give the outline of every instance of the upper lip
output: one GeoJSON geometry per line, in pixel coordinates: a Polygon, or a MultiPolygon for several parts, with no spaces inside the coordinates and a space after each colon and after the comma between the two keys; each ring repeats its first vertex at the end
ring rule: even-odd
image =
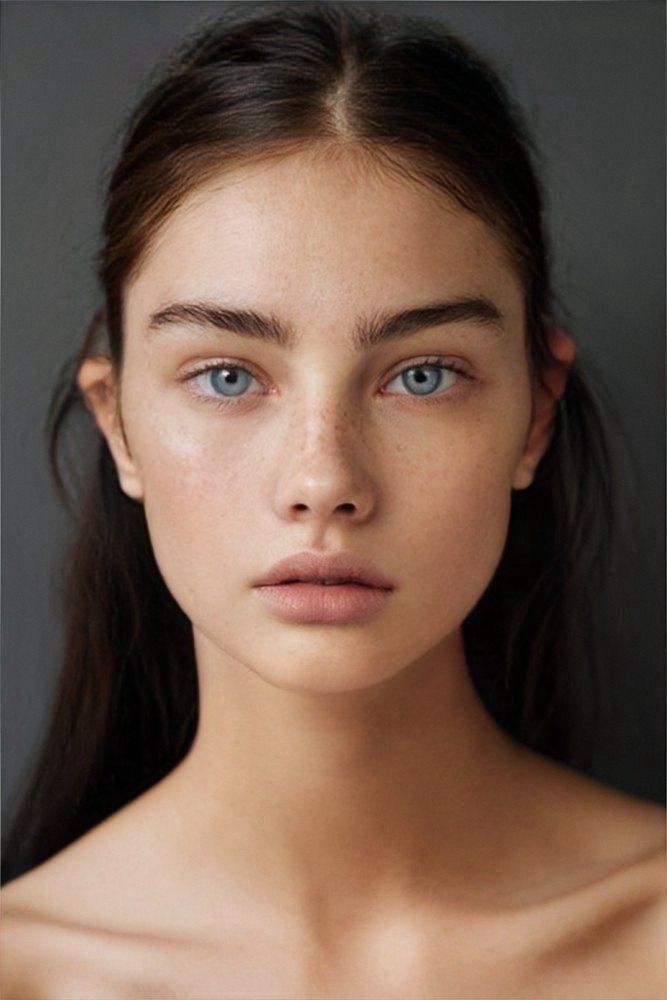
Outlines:
{"type": "Polygon", "coordinates": [[[368,561],[348,552],[323,553],[304,551],[287,557],[275,563],[263,577],[255,581],[254,586],[264,586],[296,580],[322,580],[341,579],[350,580],[370,586],[386,589],[393,589],[393,583],[368,561]]]}

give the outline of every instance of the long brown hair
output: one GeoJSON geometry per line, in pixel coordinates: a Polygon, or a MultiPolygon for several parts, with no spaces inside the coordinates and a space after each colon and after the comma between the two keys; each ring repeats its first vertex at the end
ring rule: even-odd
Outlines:
{"type": "MultiPolygon", "coordinates": [[[[191,624],[166,587],[153,556],[142,504],[123,494],[109,449],[86,409],[75,379],[82,361],[91,354],[107,354],[119,374],[123,365],[122,293],[160,226],[188,192],[214,172],[257,158],[282,155],[310,143],[350,144],[410,180],[445,192],[494,227],[508,248],[524,284],[530,366],[537,379],[549,360],[548,331],[555,322],[542,196],[531,143],[521,117],[497,71],[436,22],[373,11],[373,6],[299,3],[233,4],[174,53],[130,118],[115,168],[110,176],[98,270],[102,298],[79,350],[65,364],[54,389],[47,426],[49,456],[57,489],[72,518],[71,540],[62,562],[63,659],[48,729],[2,852],[4,882],[48,858],[167,774],[187,754],[198,724],[198,690],[191,624]],[[65,431],[77,413],[94,440],[92,461],[61,463],[65,431]]],[[[567,760],[573,669],[595,671],[594,646],[589,642],[592,582],[611,538],[613,506],[610,458],[597,396],[577,360],[559,404],[552,440],[530,488],[514,492],[507,545],[492,582],[462,626],[472,677],[489,710],[506,730],[537,751],[567,760]]]]}

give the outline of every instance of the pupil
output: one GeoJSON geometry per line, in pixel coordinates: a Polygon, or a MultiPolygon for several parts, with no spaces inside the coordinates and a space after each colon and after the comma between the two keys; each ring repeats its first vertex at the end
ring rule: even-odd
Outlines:
{"type": "Polygon", "coordinates": [[[420,365],[410,369],[405,373],[406,385],[408,379],[412,379],[412,387],[417,388],[421,391],[422,388],[429,390],[435,389],[439,383],[441,377],[441,373],[435,366],[425,365],[420,365]]]}
{"type": "Polygon", "coordinates": [[[228,394],[224,391],[229,388],[240,389],[246,388],[249,375],[241,369],[232,367],[228,368],[220,367],[211,370],[211,383],[213,387],[224,395],[238,395],[241,393],[234,393],[228,394]],[[244,379],[246,383],[244,386],[244,379]]]}

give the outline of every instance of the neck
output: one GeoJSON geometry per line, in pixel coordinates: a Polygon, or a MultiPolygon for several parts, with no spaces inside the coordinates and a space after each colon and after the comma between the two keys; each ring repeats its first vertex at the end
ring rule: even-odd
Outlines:
{"type": "Polygon", "coordinates": [[[262,873],[262,890],[296,902],[352,899],[358,913],[362,899],[421,897],[434,882],[453,894],[464,893],[471,868],[496,870],[501,813],[510,812],[518,747],[496,726],[479,699],[469,678],[460,632],[437,649],[388,680],[365,689],[323,694],[278,688],[240,664],[227,660],[199,634],[196,638],[200,693],[199,727],[190,753],[171,776],[171,786],[182,804],[178,814],[184,848],[208,872],[219,866],[262,873]]]}

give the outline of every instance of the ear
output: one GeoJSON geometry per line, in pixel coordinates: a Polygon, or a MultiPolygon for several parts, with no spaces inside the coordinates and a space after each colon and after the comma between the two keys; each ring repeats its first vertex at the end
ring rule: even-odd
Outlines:
{"type": "Polygon", "coordinates": [[[522,456],[516,468],[512,485],[514,489],[523,489],[531,485],[538,465],[548,446],[552,436],[557,404],[565,390],[570,369],[576,356],[576,349],[573,339],[563,328],[553,328],[550,335],[550,349],[552,357],[547,367],[541,373],[542,378],[536,387],[533,405],[533,417],[522,456]]]}
{"type": "Polygon", "coordinates": [[[104,356],[97,356],[84,359],[77,372],[77,383],[86,405],[106,441],[115,463],[121,488],[130,497],[137,500],[143,500],[143,486],[138,466],[131,454],[124,430],[121,417],[117,379],[110,359],[104,356]]]}

